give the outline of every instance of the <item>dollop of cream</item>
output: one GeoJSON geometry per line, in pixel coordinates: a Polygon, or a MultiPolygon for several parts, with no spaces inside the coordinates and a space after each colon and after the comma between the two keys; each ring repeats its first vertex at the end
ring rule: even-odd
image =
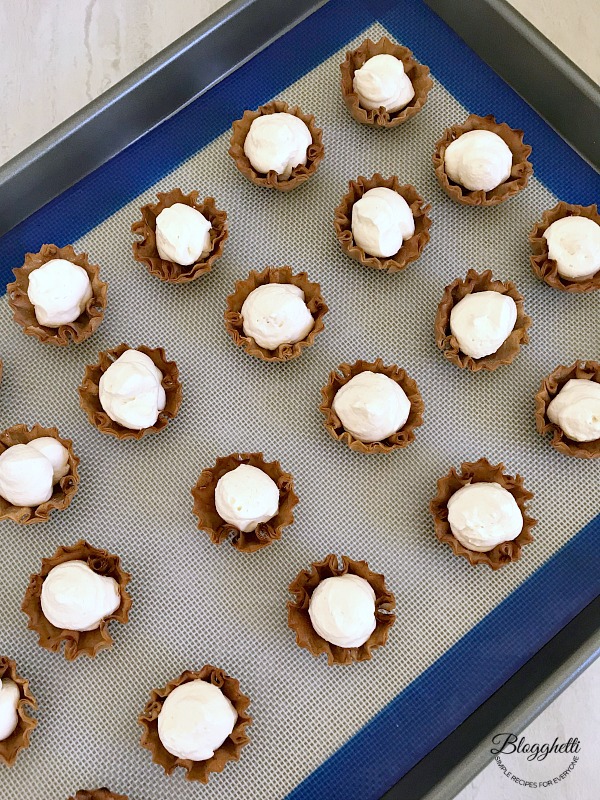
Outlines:
{"type": "Polygon", "coordinates": [[[69,465],[68,460],[69,456],[68,451],[59,441],[51,437],[41,437],[30,442],[27,446],[39,452],[49,460],[52,465],[53,471],[52,481],[54,485],[69,472],[69,465]]]}
{"type": "Polygon", "coordinates": [[[237,720],[237,713],[232,703],[218,687],[206,681],[198,679],[181,684],[173,689],[164,702],[158,717],[158,735],[163,745],[168,752],[177,757],[194,761],[202,761],[211,758],[232,732],[237,720]]]}
{"type": "Polygon", "coordinates": [[[407,420],[410,412],[410,402],[402,387],[385,375],[366,371],[355,376],[338,390],[334,398],[332,407],[345,429],[358,439],[366,443],[380,441],[400,430],[407,420]]]}
{"type": "Polygon", "coordinates": [[[491,191],[509,178],[512,167],[512,152],[503,139],[492,131],[484,130],[474,130],[462,134],[447,146],[444,157],[446,174],[453,181],[472,191],[478,190],[491,191]]]}
{"type": "Polygon", "coordinates": [[[197,209],[182,203],[176,203],[171,206],[162,210],[156,218],[156,241],[158,252],[161,258],[185,266],[193,264],[208,255],[211,249],[211,241],[210,234],[211,222],[197,209]]]}
{"type": "Polygon", "coordinates": [[[354,73],[353,88],[358,96],[360,105],[367,110],[375,110],[383,107],[388,113],[393,113],[403,108],[411,101],[415,94],[414,88],[409,78],[405,73],[403,62],[389,53],[374,56],[367,60],[363,66],[354,73]]]}
{"type": "Polygon", "coordinates": [[[479,552],[486,552],[492,550],[498,544],[516,539],[524,527],[522,514],[512,494],[496,482],[479,482],[466,485],[454,493],[448,501],[448,520],[453,534],[460,543],[468,549],[479,552]]]}
{"type": "Polygon", "coordinates": [[[591,277],[600,270],[600,226],[595,221],[582,216],[569,216],[558,220],[551,224],[543,234],[548,244],[549,258],[555,261],[557,265],[557,270],[560,275],[569,279],[583,279],[591,277]]]}
{"type": "Polygon", "coordinates": [[[252,123],[244,143],[244,152],[253,167],[257,172],[265,174],[272,170],[284,178],[289,178],[294,167],[307,164],[307,149],[312,143],[312,137],[307,125],[299,118],[284,111],[259,116],[252,123]]]}
{"type": "Polygon", "coordinates": [[[166,402],[166,395],[162,384],[163,374],[154,364],[149,356],[134,349],[126,351],[108,367],[101,377],[99,383],[99,400],[103,409],[112,420],[130,429],[140,430],[154,425],[158,418],[159,412],[164,409],[166,402]]]}
{"type": "Polygon", "coordinates": [[[44,616],[54,626],[63,630],[88,631],[97,629],[104,618],[116,611],[121,602],[119,586],[114,578],[96,573],[82,560],[71,560],[53,567],[43,581],[41,595],[41,605],[44,616]]]}
{"type": "Polygon", "coordinates": [[[369,255],[386,258],[396,254],[400,249],[403,242],[413,236],[415,229],[414,217],[406,200],[399,193],[384,187],[376,187],[369,190],[352,206],[352,232],[355,242],[369,255]]]}
{"type": "Polygon", "coordinates": [[[346,648],[359,647],[368,640],[376,626],[375,609],[375,593],[369,583],[361,577],[349,574],[327,578],[319,583],[310,598],[309,613],[312,625],[318,635],[332,644],[346,648]]]}
{"type": "Polygon", "coordinates": [[[496,352],[508,337],[514,328],[517,317],[516,302],[509,296],[491,290],[468,294],[452,308],[450,316],[450,330],[457,340],[461,351],[474,358],[481,358],[496,352]]]}
{"type": "Polygon", "coordinates": [[[301,288],[292,284],[271,283],[260,286],[251,292],[242,305],[241,312],[244,333],[255,340],[259,346],[272,350],[285,343],[293,344],[304,339],[314,326],[314,320],[304,300],[304,293],[301,288]]]}
{"type": "Polygon", "coordinates": [[[600,383],[592,380],[580,379],[570,379],[548,405],[547,414],[550,421],[559,426],[570,439],[580,442],[594,441],[600,438],[600,383]]]}
{"type": "Polygon", "coordinates": [[[20,698],[20,691],[18,686],[11,679],[3,678],[0,681],[0,741],[7,739],[15,730],[18,724],[18,719],[17,708],[20,698]]]}
{"type": "Polygon", "coordinates": [[[36,318],[39,324],[50,327],[56,327],[73,322],[82,314],[93,293],[91,283],[87,273],[82,267],[64,259],[53,259],[30,273],[27,293],[30,301],[33,305],[36,318]]]}
{"type": "Polygon", "coordinates": [[[262,470],[250,465],[243,464],[222,476],[217,483],[215,490],[215,503],[217,512],[221,518],[241,531],[246,532],[254,531],[258,525],[271,519],[277,514],[279,507],[279,490],[276,483],[262,470]]]}
{"type": "Polygon", "coordinates": [[[15,506],[34,507],[49,500],[52,495],[54,485],[69,472],[68,451],[61,443],[50,437],[41,437],[29,443],[13,445],[5,450],[0,456],[0,495],[8,502],[15,506]]]}

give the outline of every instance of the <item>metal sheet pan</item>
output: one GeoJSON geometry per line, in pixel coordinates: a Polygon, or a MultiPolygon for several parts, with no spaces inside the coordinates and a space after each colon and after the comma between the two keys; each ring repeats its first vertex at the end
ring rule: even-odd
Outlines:
{"type": "MultiPolygon", "coordinates": [[[[0,209],[0,236],[219,81],[324,3],[301,0],[292,4],[273,0],[234,0],[70,119],[0,169],[0,188],[14,201],[0,209]]],[[[522,729],[600,653],[600,598],[586,607],[487,701],[387,793],[385,798],[427,798],[431,800],[453,797],[491,757],[484,743],[490,731],[500,728],[522,729]]],[[[426,1],[504,78],[593,165],[600,166],[600,141],[588,132],[600,130],[600,89],[502,0],[478,0],[467,5],[437,0],[426,1]],[[489,36],[489,29],[501,27],[502,36],[489,36]],[[545,91],[546,83],[553,83],[552,93],[545,91]],[[501,42],[511,41],[509,52],[501,42]]]]}

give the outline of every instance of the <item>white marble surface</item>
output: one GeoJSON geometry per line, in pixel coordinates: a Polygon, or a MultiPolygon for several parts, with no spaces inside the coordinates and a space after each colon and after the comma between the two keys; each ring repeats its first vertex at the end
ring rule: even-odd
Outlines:
{"type": "MultiPolygon", "coordinates": [[[[531,800],[532,796],[545,800],[593,800],[599,796],[598,785],[599,770],[597,753],[600,742],[600,659],[598,659],[521,733],[528,743],[552,743],[557,736],[561,742],[573,737],[579,738],[581,745],[580,760],[570,775],[557,785],[536,789],[516,785],[507,777],[493,760],[475,779],[456,796],[455,800],[531,800]]],[[[522,754],[507,757],[499,756],[513,773],[524,780],[535,781],[556,777],[568,766],[571,758],[567,755],[552,755],[539,764],[531,765],[522,754]]]]}
{"type": "Polygon", "coordinates": [[[125,0],[0,0],[0,30],[4,44],[0,50],[0,70],[5,82],[2,92],[2,113],[0,117],[0,164],[5,162],[100,94],[223,5],[226,0],[125,0]]]}
{"type": "Polygon", "coordinates": [[[596,82],[600,84],[600,0],[508,0],[512,5],[596,82]]]}
{"type": "MultiPolygon", "coordinates": [[[[221,0],[126,0],[87,0],[1,0],[0,5],[0,29],[3,39],[0,51],[0,72],[4,79],[0,125],[0,165],[12,157],[225,3],[221,0]]],[[[581,742],[580,760],[572,774],[557,786],[538,790],[517,786],[492,762],[457,796],[456,800],[520,800],[535,795],[552,800],[590,800],[598,796],[599,769],[596,754],[600,745],[600,659],[541,714],[523,734],[529,742],[545,742],[577,736],[581,742]]],[[[595,80],[600,83],[600,0],[510,0],[512,4],[560,47],[595,80]]],[[[536,770],[520,757],[506,758],[522,778],[538,779],[557,775],[555,765],[564,770],[563,761],[548,759],[536,770]]]]}

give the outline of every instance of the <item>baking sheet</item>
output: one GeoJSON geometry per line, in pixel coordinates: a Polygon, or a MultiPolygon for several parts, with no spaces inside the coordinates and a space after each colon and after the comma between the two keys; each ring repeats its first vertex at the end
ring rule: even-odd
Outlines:
{"type": "MultiPolygon", "coordinates": [[[[431,146],[443,128],[467,112],[438,82],[422,114],[393,134],[361,128],[348,117],[336,91],[345,47],[279,95],[314,113],[325,132],[327,155],[315,179],[289,197],[261,191],[238,175],[226,154],[228,134],[221,135],[153,188],[198,188],[229,212],[231,235],[223,258],[213,272],[189,287],[164,287],[132,261],[129,226],[154,193],[151,188],[74,243],[99,263],[110,286],[108,316],[92,342],[60,352],[26,339],[11,321],[5,298],[0,331],[6,372],[0,392],[0,423],[41,420],[73,438],[82,462],[82,486],[71,509],[32,531],[3,523],[9,576],[0,594],[6,611],[0,648],[15,657],[43,706],[32,746],[15,768],[0,775],[9,796],[67,795],[81,786],[102,783],[136,798],[191,797],[195,789],[178,776],[167,779],[138,746],[137,718],[149,690],[188,668],[212,661],[237,677],[253,701],[252,745],[204,790],[208,796],[283,797],[482,620],[578,532],[599,510],[595,465],[562,459],[535,433],[531,401],[540,379],[558,363],[598,352],[595,326],[582,327],[579,319],[598,319],[598,298],[564,297],[533,281],[528,263],[526,234],[543,209],[555,204],[555,196],[538,181],[504,207],[482,211],[455,206],[439,191],[430,163],[431,146]],[[38,648],[18,609],[30,572],[37,571],[40,559],[81,535],[120,554],[133,576],[134,609],[128,627],[115,629],[115,647],[92,662],[69,663],[38,648]],[[297,648],[285,623],[286,586],[300,568],[332,551],[367,559],[397,594],[399,618],[388,645],[369,663],[334,671],[297,648]],[[536,497],[531,509],[541,522],[521,562],[496,574],[472,569],[435,540],[427,508],[438,478],[452,465],[484,455],[524,474],[536,497]],[[247,559],[224,544],[219,550],[194,528],[189,491],[202,468],[235,449],[263,451],[293,473],[300,498],[296,523],[279,543],[247,559]],[[134,444],[107,440],[90,427],[78,407],[75,387],[97,351],[124,341],[164,346],[180,366],[185,398],[179,417],[163,434],[134,444]],[[418,382],[426,403],[425,422],[411,448],[389,457],[363,458],[328,439],[316,407],[329,370],[342,361],[377,356],[402,365],[418,382]],[[445,285],[470,267],[491,267],[498,277],[515,279],[533,319],[532,342],[513,365],[494,375],[464,374],[445,361],[433,342],[432,319],[445,285]],[[330,309],[324,332],[298,362],[282,365],[256,363],[234,347],[223,328],[224,298],[250,268],[288,263],[320,282],[330,309]],[[433,203],[432,239],[421,260],[397,276],[378,275],[346,259],[334,239],[331,218],[348,179],[375,171],[397,174],[433,203]],[[546,476],[559,473],[562,481],[558,487],[546,476]]],[[[522,641],[505,648],[507,668],[529,645],[526,629],[522,641]]],[[[376,24],[350,42],[349,47],[386,30],[376,24]]]]}

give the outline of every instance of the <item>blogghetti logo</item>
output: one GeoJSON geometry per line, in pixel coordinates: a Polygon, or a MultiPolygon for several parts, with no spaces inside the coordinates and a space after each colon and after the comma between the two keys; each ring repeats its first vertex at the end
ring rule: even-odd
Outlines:
{"type": "Polygon", "coordinates": [[[551,742],[528,742],[525,737],[510,733],[498,733],[493,736],[491,752],[499,769],[501,769],[506,779],[519,786],[534,789],[543,789],[559,784],[568,779],[577,765],[580,757],[581,743],[577,737],[572,737],[565,741],[556,738],[551,742]]]}

